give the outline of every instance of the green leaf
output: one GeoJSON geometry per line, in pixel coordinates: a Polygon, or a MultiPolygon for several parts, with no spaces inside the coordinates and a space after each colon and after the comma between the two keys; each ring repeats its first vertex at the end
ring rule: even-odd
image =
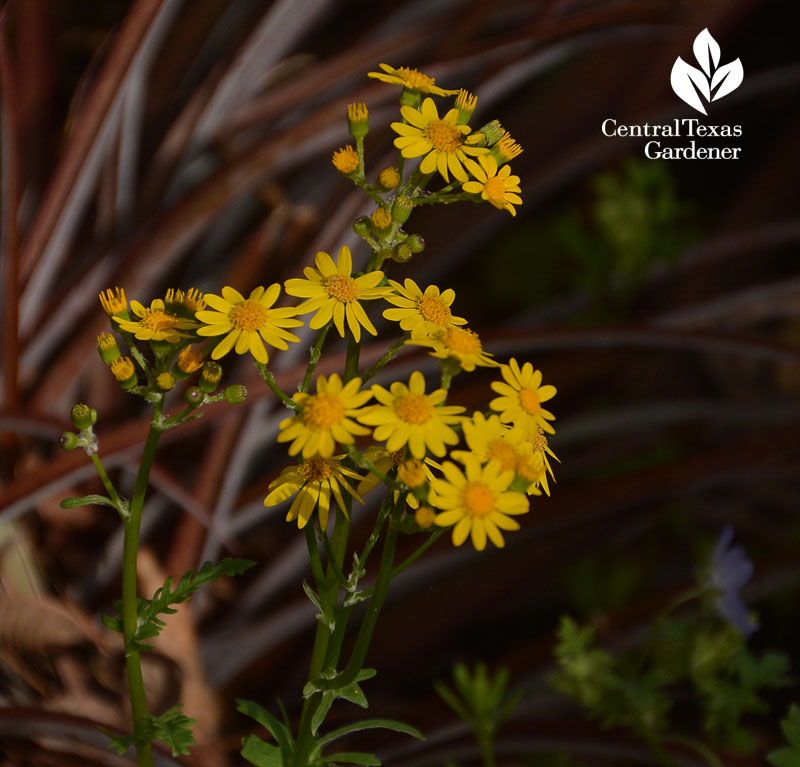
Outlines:
{"type": "Polygon", "coordinates": [[[336,697],[335,692],[329,691],[323,693],[319,704],[312,718],[311,727],[311,731],[313,735],[316,735],[319,728],[322,724],[330,709],[336,697]]]}
{"type": "Polygon", "coordinates": [[[328,764],[347,763],[357,765],[361,765],[365,767],[380,767],[381,763],[375,756],[367,753],[353,752],[342,752],[336,754],[324,757],[324,761],[328,764]]]}
{"type": "Polygon", "coordinates": [[[266,743],[255,735],[249,735],[243,739],[243,746],[241,752],[242,757],[257,767],[283,767],[283,761],[280,748],[266,743]]]}
{"type": "Polygon", "coordinates": [[[784,747],[771,752],[766,757],[767,761],[775,767],[800,767],[800,750],[793,747],[784,747]]]}
{"type": "Polygon", "coordinates": [[[73,497],[64,499],[60,502],[60,506],[65,509],[73,508],[86,505],[106,505],[118,510],[117,506],[110,498],[100,495],[92,494],[81,497],[73,497]]]}
{"type": "Polygon", "coordinates": [[[798,750],[800,756],[800,707],[796,704],[791,704],[789,711],[788,716],[782,720],[781,725],[782,730],[787,742],[798,750]]]}
{"type": "Polygon", "coordinates": [[[337,739],[354,732],[370,729],[386,729],[406,734],[424,741],[424,737],[420,731],[413,727],[404,723],[388,719],[368,719],[348,725],[331,732],[319,739],[318,746],[322,747],[332,742],[337,739]]]}
{"type": "Polygon", "coordinates": [[[184,715],[182,711],[182,706],[179,704],[169,709],[157,717],[151,717],[151,725],[152,739],[159,739],[171,747],[173,756],[189,754],[189,746],[194,745],[194,738],[191,727],[195,720],[184,715]]]}
{"type": "Polygon", "coordinates": [[[97,728],[110,738],[109,749],[115,749],[119,755],[124,755],[130,747],[132,745],[136,742],[136,737],[132,735],[117,735],[102,727],[97,728]]]}
{"type": "MultiPolygon", "coordinates": [[[[187,571],[181,578],[173,590],[173,579],[168,577],[163,586],[158,589],[150,600],[139,599],[137,605],[137,627],[134,637],[134,646],[140,650],[149,650],[153,647],[144,641],[158,636],[166,624],[159,616],[176,612],[172,605],[183,603],[189,600],[194,592],[202,585],[224,577],[238,575],[255,565],[253,561],[231,558],[227,558],[215,565],[210,562],[205,562],[197,573],[192,570],[187,571]]],[[[103,616],[104,625],[117,631],[122,631],[121,619],[103,616]]],[[[121,602],[115,602],[115,610],[121,616],[121,602]]]]}
{"type": "Polygon", "coordinates": [[[283,758],[288,764],[293,751],[293,740],[290,732],[284,724],[257,703],[237,698],[236,705],[237,710],[255,720],[269,731],[278,743],[283,758]]]}
{"type": "Polygon", "coordinates": [[[437,681],[434,684],[434,689],[439,695],[453,710],[460,719],[468,724],[471,720],[471,715],[469,711],[462,703],[454,691],[443,682],[437,681]]]}
{"type": "Polygon", "coordinates": [[[302,587],[307,596],[319,611],[315,617],[332,632],[335,627],[335,616],[331,614],[324,606],[319,596],[309,585],[305,580],[303,580],[302,587]]]}

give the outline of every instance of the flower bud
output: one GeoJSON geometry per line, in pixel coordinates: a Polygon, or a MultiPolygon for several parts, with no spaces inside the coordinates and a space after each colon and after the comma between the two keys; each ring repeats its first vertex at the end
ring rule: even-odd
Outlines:
{"type": "Polygon", "coordinates": [[[186,389],[184,396],[185,401],[190,405],[195,407],[202,404],[205,395],[198,386],[194,386],[186,389]]]}
{"type": "Polygon", "coordinates": [[[357,102],[352,104],[348,105],[347,112],[348,129],[351,135],[357,139],[362,138],[367,135],[369,128],[369,111],[364,103],[357,102]]]}
{"type": "Polygon", "coordinates": [[[132,389],[137,383],[137,378],[135,368],[132,361],[129,357],[122,357],[111,364],[110,369],[112,374],[119,384],[125,390],[132,389]]]}
{"type": "Polygon", "coordinates": [[[397,187],[401,181],[401,177],[399,172],[395,166],[388,166],[380,172],[378,179],[378,186],[384,191],[388,191],[397,187]]]}
{"type": "Polygon", "coordinates": [[[398,479],[410,488],[415,489],[425,484],[427,479],[423,463],[415,458],[413,458],[399,465],[397,475],[398,479]]]}
{"type": "Polygon", "coordinates": [[[346,147],[339,149],[332,154],[332,163],[337,170],[344,175],[349,175],[353,173],[358,169],[359,163],[358,155],[351,145],[348,144],[346,147]]]}
{"type": "Polygon", "coordinates": [[[410,216],[414,206],[412,200],[403,196],[398,196],[393,203],[391,214],[393,219],[401,224],[406,222],[410,216]]]}
{"type": "Polygon", "coordinates": [[[384,233],[391,227],[392,221],[392,215],[386,208],[380,207],[374,210],[370,216],[370,220],[374,229],[378,233],[384,233]]]}
{"type": "Polygon", "coordinates": [[[124,289],[117,287],[113,289],[108,289],[98,295],[103,309],[109,317],[116,315],[128,320],[128,305],[124,289]]]}
{"type": "Polygon", "coordinates": [[[413,253],[409,245],[405,243],[400,243],[393,248],[391,256],[392,260],[399,263],[404,263],[408,261],[413,257],[413,253]]]}
{"type": "Polygon", "coordinates": [[[458,111],[457,124],[467,124],[475,109],[477,101],[477,97],[462,88],[456,97],[455,106],[458,111]]]}
{"type": "Polygon", "coordinates": [[[522,147],[512,138],[508,132],[505,133],[496,145],[492,147],[491,153],[496,160],[499,166],[506,164],[523,152],[522,147]]]}
{"type": "Polygon", "coordinates": [[[70,431],[64,431],[60,438],[60,445],[64,450],[71,451],[77,448],[79,443],[78,435],[70,431]]]}
{"type": "Polygon", "coordinates": [[[245,386],[241,385],[231,385],[226,388],[224,392],[224,400],[230,404],[241,404],[247,399],[247,390],[245,386]]]}
{"type": "Polygon", "coordinates": [[[492,146],[498,142],[506,133],[506,132],[501,123],[497,120],[493,120],[481,127],[477,133],[478,134],[485,138],[485,144],[481,143],[480,145],[485,145],[492,146]]]}
{"type": "Polygon", "coordinates": [[[417,108],[421,102],[421,91],[404,87],[400,96],[399,102],[401,106],[409,106],[415,108],[417,108]]]}
{"type": "Polygon", "coordinates": [[[192,351],[192,344],[181,350],[171,371],[177,380],[183,380],[202,367],[204,355],[200,353],[192,351]]]}
{"type": "Polygon", "coordinates": [[[169,372],[161,372],[156,378],[156,384],[159,389],[164,392],[170,391],[175,386],[176,380],[174,375],[169,372]]]}
{"type": "Polygon", "coordinates": [[[421,252],[425,249],[425,244],[424,240],[420,235],[416,234],[411,234],[406,241],[412,252],[416,254],[421,252]]]}
{"type": "Polygon", "coordinates": [[[415,513],[415,520],[421,529],[428,529],[434,524],[436,513],[428,506],[420,506],[415,513]]]}
{"type": "Polygon", "coordinates": [[[97,341],[97,348],[102,360],[105,364],[109,365],[120,358],[121,354],[116,338],[112,334],[103,332],[99,335],[97,341]]]}
{"type": "Polygon", "coordinates": [[[198,384],[203,393],[209,394],[215,391],[219,384],[222,374],[222,368],[218,363],[210,361],[203,366],[201,375],[198,384]]]}
{"type": "Polygon", "coordinates": [[[82,430],[86,429],[93,425],[97,419],[97,411],[85,404],[77,404],[73,406],[71,413],[72,422],[75,428],[82,430]]]}
{"type": "Polygon", "coordinates": [[[352,226],[355,233],[362,238],[368,236],[371,232],[370,218],[367,216],[362,216],[356,219],[355,219],[352,226]]]}

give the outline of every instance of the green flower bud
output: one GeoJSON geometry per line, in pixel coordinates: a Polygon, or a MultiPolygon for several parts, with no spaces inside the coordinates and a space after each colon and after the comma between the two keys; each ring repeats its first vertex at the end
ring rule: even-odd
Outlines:
{"type": "Polygon", "coordinates": [[[232,385],[225,388],[224,397],[225,401],[231,404],[241,404],[247,399],[247,390],[245,386],[241,385],[232,385]]]}
{"type": "Polygon", "coordinates": [[[361,216],[353,221],[353,230],[359,237],[367,237],[371,232],[371,226],[369,216],[361,216]]]}
{"type": "Polygon", "coordinates": [[[395,262],[404,263],[410,260],[413,256],[412,250],[408,244],[404,243],[400,243],[393,248],[391,257],[395,262]]]}
{"type": "Polygon", "coordinates": [[[159,389],[164,392],[170,391],[174,387],[176,380],[175,376],[169,372],[161,372],[156,378],[156,384],[159,389]]]}
{"type": "Polygon", "coordinates": [[[104,363],[110,365],[122,356],[115,337],[111,334],[103,332],[98,336],[97,345],[98,351],[104,363]]]}
{"type": "Polygon", "coordinates": [[[419,90],[406,88],[404,87],[401,93],[400,99],[399,101],[401,106],[409,106],[414,108],[418,107],[421,102],[421,94],[419,90]]]}
{"type": "Polygon", "coordinates": [[[352,136],[357,139],[362,138],[367,135],[369,128],[369,113],[365,103],[356,102],[347,106],[347,118],[349,131],[352,136]]]}
{"type": "Polygon", "coordinates": [[[222,368],[218,363],[210,361],[204,364],[198,384],[201,391],[207,394],[213,393],[218,386],[222,375],[222,368]]]}
{"type": "Polygon", "coordinates": [[[423,238],[417,234],[410,234],[407,240],[407,243],[413,253],[419,253],[423,251],[425,247],[425,243],[423,238]]]}
{"type": "Polygon", "coordinates": [[[406,197],[400,196],[395,199],[391,213],[393,219],[401,224],[406,222],[410,216],[413,209],[413,201],[406,197]]]}
{"type": "Polygon", "coordinates": [[[78,447],[79,439],[75,433],[70,431],[65,431],[60,438],[60,446],[67,451],[72,451],[78,447]]]}
{"type": "Polygon", "coordinates": [[[380,207],[374,210],[370,216],[370,220],[373,228],[377,233],[384,233],[391,227],[392,221],[392,214],[386,208],[380,207]]]}
{"type": "Polygon", "coordinates": [[[75,428],[82,430],[86,429],[93,425],[97,419],[97,414],[94,409],[85,404],[76,404],[72,409],[71,414],[72,422],[75,428]]]}
{"type": "Polygon", "coordinates": [[[199,387],[195,386],[185,389],[184,398],[187,403],[188,404],[196,407],[202,403],[204,399],[204,394],[199,387]]]}

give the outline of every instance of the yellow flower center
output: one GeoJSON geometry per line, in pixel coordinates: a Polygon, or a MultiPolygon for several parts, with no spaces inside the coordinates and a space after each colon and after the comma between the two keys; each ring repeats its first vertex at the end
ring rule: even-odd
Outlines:
{"type": "Polygon", "coordinates": [[[446,326],[451,320],[452,316],[448,307],[440,296],[429,295],[425,295],[419,300],[418,307],[419,311],[424,319],[440,326],[446,326]]]}
{"type": "Polygon", "coordinates": [[[477,482],[473,482],[468,484],[464,490],[463,499],[467,510],[470,515],[479,517],[487,515],[492,511],[494,504],[494,494],[486,484],[477,482]]]}
{"type": "Polygon", "coordinates": [[[433,407],[425,394],[417,394],[410,393],[395,398],[394,409],[399,418],[409,423],[416,424],[422,424],[427,422],[431,418],[433,407]]]}
{"type": "Polygon", "coordinates": [[[248,299],[243,302],[236,305],[231,309],[228,316],[230,321],[236,329],[255,332],[261,329],[266,323],[268,314],[268,310],[255,300],[248,299]]]}
{"type": "Polygon", "coordinates": [[[350,144],[336,151],[332,157],[332,161],[336,169],[342,173],[346,174],[351,173],[358,168],[358,155],[350,144]]]}
{"type": "Polygon", "coordinates": [[[461,354],[473,354],[478,355],[482,353],[482,348],[480,340],[477,334],[470,330],[453,327],[446,330],[441,336],[441,342],[454,352],[461,354]]]}
{"type": "Polygon", "coordinates": [[[548,442],[547,438],[544,433],[543,429],[540,426],[536,436],[531,440],[532,448],[535,452],[544,452],[548,446],[548,442]]]}
{"type": "Polygon", "coordinates": [[[370,219],[373,225],[378,229],[386,229],[392,224],[392,217],[390,212],[384,208],[378,208],[370,214],[370,219]]]}
{"type": "Polygon", "coordinates": [[[159,310],[154,311],[146,309],[144,315],[139,323],[144,327],[156,331],[161,331],[175,328],[178,324],[179,318],[159,310]]]}
{"type": "Polygon", "coordinates": [[[130,358],[124,357],[112,363],[110,369],[113,376],[117,381],[122,382],[127,381],[135,375],[135,369],[133,363],[130,358]]]}
{"type": "Polygon", "coordinates": [[[535,415],[539,413],[541,409],[540,399],[537,391],[530,389],[526,387],[521,389],[518,396],[521,407],[528,415],[535,415]]]}
{"type": "Polygon", "coordinates": [[[352,277],[336,274],[326,278],[324,284],[326,290],[329,296],[343,303],[348,303],[357,300],[359,296],[359,291],[357,283],[352,277]]]}
{"type": "Polygon", "coordinates": [[[308,427],[324,430],[328,430],[341,421],[345,416],[345,407],[340,397],[333,394],[324,393],[309,397],[302,410],[302,420],[308,427]]]}
{"type": "Polygon", "coordinates": [[[458,151],[462,145],[462,134],[454,125],[443,120],[433,120],[424,130],[425,136],[431,143],[436,150],[446,153],[453,153],[458,151]]]}
{"type": "Polygon", "coordinates": [[[298,472],[303,479],[308,482],[319,482],[330,478],[335,475],[336,462],[331,459],[327,459],[320,457],[312,457],[298,467],[298,472]]]}
{"type": "Polygon", "coordinates": [[[435,79],[422,73],[415,69],[404,67],[399,67],[396,71],[398,76],[402,79],[405,87],[413,89],[426,90],[435,84],[435,79]]]}
{"type": "Polygon", "coordinates": [[[488,443],[487,456],[487,460],[496,459],[500,462],[502,471],[515,470],[518,458],[515,449],[505,440],[497,438],[492,440],[488,443]]]}
{"type": "Polygon", "coordinates": [[[505,194],[505,186],[502,179],[496,176],[488,178],[484,186],[484,190],[487,196],[488,201],[492,204],[502,206],[504,202],[505,194]]]}

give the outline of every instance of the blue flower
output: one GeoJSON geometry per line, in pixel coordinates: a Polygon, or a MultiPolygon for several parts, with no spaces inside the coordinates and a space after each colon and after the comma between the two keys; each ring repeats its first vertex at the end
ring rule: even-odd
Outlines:
{"type": "Polygon", "coordinates": [[[757,629],[757,624],[753,621],[747,608],[740,598],[738,592],[750,579],[753,573],[753,563],[747,559],[744,549],[740,546],[730,546],[733,539],[733,530],[731,526],[726,526],[719,538],[712,554],[710,571],[707,578],[706,587],[715,592],[714,604],[719,613],[747,638],[757,629]]]}

